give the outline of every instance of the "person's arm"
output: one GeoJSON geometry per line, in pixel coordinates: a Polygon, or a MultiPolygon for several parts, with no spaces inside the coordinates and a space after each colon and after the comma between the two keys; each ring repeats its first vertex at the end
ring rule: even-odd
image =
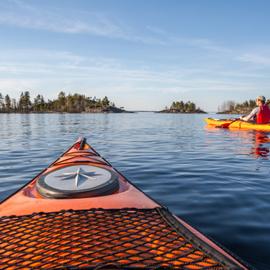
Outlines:
{"type": "Polygon", "coordinates": [[[249,115],[242,117],[239,118],[244,121],[248,121],[253,120],[255,116],[256,116],[259,111],[259,110],[258,106],[257,108],[253,109],[249,115]]]}

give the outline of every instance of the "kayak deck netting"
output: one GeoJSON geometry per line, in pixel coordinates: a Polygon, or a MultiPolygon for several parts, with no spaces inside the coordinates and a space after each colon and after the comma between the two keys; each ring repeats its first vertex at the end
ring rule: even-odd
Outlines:
{"type": "Polygon", "coordinates": [[[192,236],[166,208],[142,209],[125,208],[123,209],[100,209],[78,210],[64,210],[59,212],[45,213],[35,213],[23,216],[8,216],[0,217],[0,269],[50,269],[54,268],[61,269],[143,269],[217,269],[232,269],[216,253],[215,257],[207,245],[192,236]]]}

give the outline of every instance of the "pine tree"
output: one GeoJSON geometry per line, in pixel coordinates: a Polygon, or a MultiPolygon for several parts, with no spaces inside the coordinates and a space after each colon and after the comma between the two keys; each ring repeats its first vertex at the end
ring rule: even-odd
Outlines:
{"type": "Polygon", "coordinates": [[[6,94],[5,99],[5,104],[6,112],[11,112],[11,100],[8,94],[7,96],[6,94]]]}
{"type": "Polygon", "coordinates": [[[67,108],[67,98],[65,92],[61,91],[58,95],[57,106],[58,104],[57,108],[58,107],[57,109],[62,112],[64,112],[67,108]]]}
{"type": "Polygon", "coordinates": [[[22,112],[30,112],[32,103],[31,105],[30,95],[29,91],[25,91],[24,93],[22,92],[20,97],[19,104],[19,111],[22,112]]]}
{"type": "Polygon", "coordinates": [[[0,93],[0,112],[4,112],[5,104],[4,103],[4,99],[2,93],[0,93]]]}
{"type": "Polygon", "coordinates": [[[102,100],[101,102],[103,107],[107,108],[109,106],[110,102],[108,98],[107,97],[106,95],[102,100]]]}
{"type": "Polygon", "coordinates": [[[13,98],[11,102],[11,107],[13,112],[17,112],[17,108],[18,110],[17,106],[17,102],[15,98],[13,98]]]}

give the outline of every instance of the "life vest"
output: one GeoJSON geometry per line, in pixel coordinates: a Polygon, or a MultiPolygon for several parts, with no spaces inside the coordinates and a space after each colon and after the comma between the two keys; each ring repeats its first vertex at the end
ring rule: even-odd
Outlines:
{"type": "Polygon", "coordinates": [[[257,124],[265,124],[270,123],[270,109],[267,104],[263,104],[265,105],[260,106],[259,113],[258,111],[257,118],[257,124]]]}

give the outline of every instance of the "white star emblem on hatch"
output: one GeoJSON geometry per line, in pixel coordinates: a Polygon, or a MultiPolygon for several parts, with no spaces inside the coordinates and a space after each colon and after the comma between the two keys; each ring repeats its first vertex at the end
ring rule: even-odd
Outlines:
{"type": "Polygon", "coordinates": [[[75,172],[63,173],[62,175],[56,176],[62,179],[60,180],[70,180],[74,179],[75,181],[75,187],[78,187],[83,183],[88,180],[96,180],[96,176],[101,175],[94,172],[87,172],[80,168],[77,168],[79,169],[75,172]]]}

